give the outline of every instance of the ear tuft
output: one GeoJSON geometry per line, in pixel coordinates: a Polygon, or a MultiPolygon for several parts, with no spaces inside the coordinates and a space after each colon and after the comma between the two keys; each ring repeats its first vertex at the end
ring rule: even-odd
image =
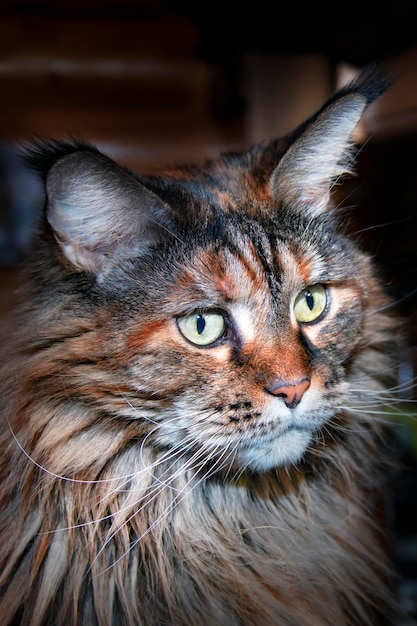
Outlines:
{"type": "Polygon", "coordinates": [[[373,65],[366,68],[354,81],[342,88],[309,120],[299,129],[297,137],[282,158],[272,175],[270,181],[271,192],[278,202],[300,210],[308,210],[314,213],[320,213],[328,208],[332,185],[343,175],[353,173],[355,156],[353,137],[355,130],[366,107],[392,84],[393,79],[382,67],[373,65]]]}
{"type": "Polygon", "coordinates": [[[288,150],[273,173],[270,183],[273,195],[282,202],[296,208],[306,208],[315,212],[322,212],[328,207],[332,184],[343,175],[352,173],[354,157],[352,150],[353,146],[350,140],[366,106],[366,99],[360,95],[349,95],[335,103],[330,109],[326,109],[307,129],[288,150]]]}

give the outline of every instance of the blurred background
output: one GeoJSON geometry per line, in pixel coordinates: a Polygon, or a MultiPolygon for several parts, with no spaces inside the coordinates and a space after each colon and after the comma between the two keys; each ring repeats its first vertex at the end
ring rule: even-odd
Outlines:
{"type": "Polygon", "coordinates": [[[417,418],[415,381],[417,372],[417,1],[398,0],[381,3],[353,0],[328,8],[327,3],[287,3],[279,5],[262,0],[250,5],[216,0],[206,3],[154,0],[0,0],[0,318],[10,307],[18,281],[18,264],[23,260],[42,199],[39,182],[19,159],[19,153],[33,138],[80,138],[90,141],[119,162],[141,172],[151,172],[168,162],[202,161],[220,151],[245,148],[258,141],[284,134],[313,113],[336,88],[369,63],[382,60],[398,77],[396,85],[368,110],[357,138],[361,146],[356,177],[346,181],[338,192],[348,200],[351,230],[357,233],[379,262],[386,282],[407,321],[409,335],[398,373],[400,388],[398,417],[399,453],[405,464],[398,481],[390,513],[394,549],[402,577],[399,593],[410,618],[406,626],[417,625],[417,418]]]}

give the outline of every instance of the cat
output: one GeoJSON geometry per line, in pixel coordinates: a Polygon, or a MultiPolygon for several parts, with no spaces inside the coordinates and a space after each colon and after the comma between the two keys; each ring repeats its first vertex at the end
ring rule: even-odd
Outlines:
{"type": "Polygon", "coordinates": [[[45,188],[45,209],[27,259],[2,373],[0,576],[2,625],[38,626],[336,626],[386,624],[395,616],[395,577],[384,532],[383,501],[388,465],[386,426],[377,408],[387,404],[394,381],[400,325],[373,259],[347,231],[344,213],[333,200],[336,182],[355,169],[354,133],[367,106],[390,87],[385,73],[367,67],[358,78],[335,92],[320,110],[287,136],[213,158],[202,165],[169,167],[159,173],[140,175],[119,165],[86,141],[36,141],[23,157],[39,173],[45,188]]]}

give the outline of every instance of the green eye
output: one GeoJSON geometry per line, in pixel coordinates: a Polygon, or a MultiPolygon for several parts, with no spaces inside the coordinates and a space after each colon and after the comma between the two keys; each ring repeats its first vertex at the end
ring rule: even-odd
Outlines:
{"type": "Polygon", "coordinates": [[[187,316],[177,318],[177,323],[180,331],[185,338],[192,343],[198,346],[208,346],[214,343],[224,334],[225,326],[225,320],[222,314],[214,312],[197,312],[187,316]]]}
{"type": "Polygon", "coordinates": [[[295,301],[294,306],[294,311],[296,319],[300,322],[307,323],[316,321],[323,313],[326,309],[328,301],[327,290],[322,284],[316,284],[306,288],[300,292],[295,301]]]}

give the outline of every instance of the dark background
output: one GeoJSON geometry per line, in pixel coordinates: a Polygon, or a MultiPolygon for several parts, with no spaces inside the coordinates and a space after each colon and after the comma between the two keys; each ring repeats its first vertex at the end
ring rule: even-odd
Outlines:
{"type": "Polygon", "coordinates": [[[93,142],[118,161],[140,171],[150,171],[167,162],[188,160],[199,161],[222,150],[246,147],[255,142],[287,132],[318,108],[334,89],[363,66],[381,60],[399,76],[394,86],[369,110],[360,129],[357,176],[344,183],[339,193],[348,197],[351,231],[358,232],[379,263],[387,284],[407,321],[408,338],[399,370],[398,421],[400,453],[405,462],[392,505],[393,547],[403,579],[400,596],[411,617],[406,626],[417,625],[417,487],[415,468],[417,456],[416,380],[417,358],[417,1],[328,3],[273,3],[260,0],[250,4],[214,0],[210,2],[146,0],[50,0],[38,1],[0,0],[0,316],[9,308],[18,279],[17,268],[24,257],[40,199],[39,183],[18,159],[18,153],[33,137],[79,137],[93,142]]]}

